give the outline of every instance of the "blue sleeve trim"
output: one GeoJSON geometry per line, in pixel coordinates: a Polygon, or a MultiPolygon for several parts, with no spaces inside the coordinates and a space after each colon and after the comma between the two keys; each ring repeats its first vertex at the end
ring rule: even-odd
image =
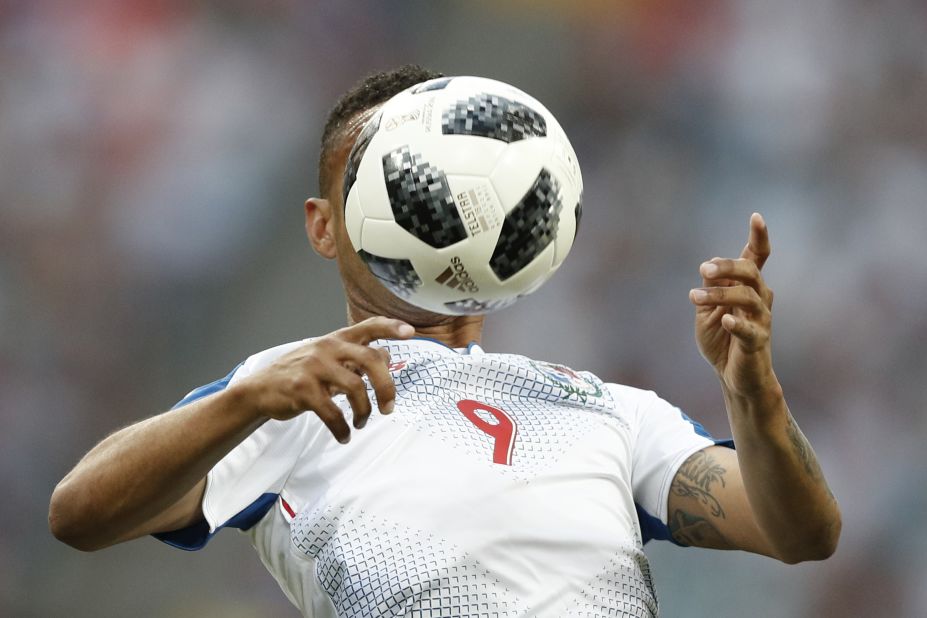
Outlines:
{"type": "Polygon", "coordinates": [[[663,523],[660,519],[651,515],[635,502],[635,507],[637,512],[640,528],[642,540],[644,544],[654,539],[659,540],[668,540],[676,545],[680,545],[672,537],[667,525],[663,523]]]}
{"type": "Polygon", "coordinates": [[[701,436],[709,439],[714,440],[713,436],[706,430],[702,424],[696,421],[680,410],[680,414],[682,415],[683,419],[692,425],[696,433],[701,436]]]}
{"type": "Polygon", "coordinates": [[[245,362],[242,362],[233,369],[228,375],[221,379],[197,388],[191,392],[170,409],[177,409],[207,396],[225,389],[235,374],[245,362]]]}
{"type": "Polygon", "coordinates": [[[204,518],[198,522],[185,528],[173,531],[162,533],[156,533],[151,536],[173,547],[189,551],[196,551],[203,548],[213,536],[209,531],[209,526],[204,518]]]}
{"type": "MultiPolygon", "coordinates": [[[[645,544],[651,540],[667,540],[678,546],[686,547],[673,539],[668,527],[658,518],[645,511],[641,506],[635,503],[643,543],[645,544]]],[[[701,424],[679,410],[683,419],[691,424],[695,433],[710,440],[716,445],[734,449],[735,447],[733,439],[715,439],[701,424]]]]}
{"type": "Polygon", "coordinates": [[[680,414],[682,415],[683,419],[692,425],[695,433],[712,441],[717,445],[733,449],[735,448],[733,439],[716,439],[706,430],[702,424],[690,417],[680,410],[680,414]]]}
{"type": "MultiPolygon", "coordinates": [[[[276,499],[277,494],[264,494],[240,513],[218,528],[210,534],[208,524],[204,519],[188,527],[170,532],[152,534],[155,538],[171,546],[188,551],[195,551],[203,548],[219,529],[226,527],[234,527],[246,530],[255,524],[267,511],[276,499]],[[260,514],[245,527],[241,527],[239,518],[258,512],[262,508],[260,514]],[[272,496],[268,502],[267,496],[272,496]],[[267,501],[266,507],[262,501],[267,501]]],[[[195,389],[176,404],[171,409],[177,409],[210,395],[225,389],[235,374],[245,362],[242,362],[223,378],[195,389]]]]}
{"type": "Polygon", "coordinates": [[[264,493],[247,507],[231,518],[219,528],[229,527],[236,528],[243,531],[247,531],[259,522],[275,503],[280,495],[276,493],[264,493]]]}
{"type": "Polygon", "coordinates": [[[219,530],[227,527],[236,528],[244,531],[248,530],[259,522],[275,503],[280,494],[265,493],[236,515],[210,533],[208,524],[205,519],[185,528],[169,532],[152,534],[155,538],[171,546],[188,551],[196,551],[202,549],[219,530]]]}

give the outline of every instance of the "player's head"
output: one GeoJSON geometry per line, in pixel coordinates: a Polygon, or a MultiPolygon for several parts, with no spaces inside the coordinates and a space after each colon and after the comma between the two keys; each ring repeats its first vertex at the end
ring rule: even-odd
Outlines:
{"type": "Polygon", "coordinates": [[[368,76],[344,94],[337,102],[330,112],[323,131],[319,163],[319,189],[321,197],[306,201],[306,228],[309,239],[317,253],[324,257],[337,260],[349,306],[354,318],[365,317],[356,310],[367,314],[386,315],[402,319],[418,326],[446,323],[453,319],[416,308],[395,296],[379,283],[356,253],[349,239],[344,225],[343,180],[345,167],[351,148],[365,123],[380,106],[397,94],[416,84],[444,75],[415,65],[407,65],[397,69],[368,76]]]}

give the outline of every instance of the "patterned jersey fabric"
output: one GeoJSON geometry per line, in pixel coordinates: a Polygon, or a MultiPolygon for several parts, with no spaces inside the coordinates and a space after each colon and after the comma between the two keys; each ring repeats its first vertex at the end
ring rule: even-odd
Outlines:
{"type": "MultiPolygon", "coordinates": [[[[261,559],[303,615],[316,617],[601,616],[652,617],[659,611],[642,543],[650,536],[666,538],[666,501],[673,474],[690,454],[714,443],[682,413],[650,392],[604,383],[592,374],[515,355],[485,353],[477,346],[455,351],[429,339],[376,342],[389,351],[397,397],[393,415],[373,414],[366,428],[354,432],[350,444],[340,445],[312,412],[284,422],[270,420],[221,460],[208,475],[203,505],[206,525],[158,537],[186,549],[200,548],[220,527],[246,528],[261,559]]],[[[182,404],[260,370],[288,351],[307,342],[294,342],[252,356],[219,386],[196,390],[182,404]]],[[[344,395],[334,400],[350,416],[344,395]]]]}

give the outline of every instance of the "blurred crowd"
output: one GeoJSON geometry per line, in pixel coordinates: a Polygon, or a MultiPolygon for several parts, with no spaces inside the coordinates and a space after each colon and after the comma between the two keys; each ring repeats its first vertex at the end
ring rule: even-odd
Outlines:
{"type": "Polygon", "coordinates": [[[927,4],[917,1],[690,0],[466,3],[266,0],[29,1],[0,0],[0,524],[0,616],[281,616],[296,615],[236,533],[225,532],[199,555],[184,554],[149,540],[87,556],[55,542],[44,521],[51,489],[80,456],[111,430],[167,408],[193,387],[217,379],[254,351],[339,327],[345,316],[334,266],[311,254],[302,231],[302,201],[316,191],[317,143],[326,112],[340,93],[367,73],[413,61],[450,74],[475,74],[511,82],[541,99],[560,118],[579,156],[585,183],[584,219],[572,255],[547,287],[488,320],[485,348],[563,362],[610,380],[656,390],[721,436],[728,432],[717,382],[694,348],[688,297],[701,260],[740,253],[751,211],[765,214],[774,252],[764,273],[775,292],[774,359],[793,412],[814,445],[843,509],[844,533],[838,553],[827,563],[790,567],[743,555],[648,544],[665,616],[921,616],[927,606],[927,462],[921,446],[927,436],[927,250],[927,4]]]}

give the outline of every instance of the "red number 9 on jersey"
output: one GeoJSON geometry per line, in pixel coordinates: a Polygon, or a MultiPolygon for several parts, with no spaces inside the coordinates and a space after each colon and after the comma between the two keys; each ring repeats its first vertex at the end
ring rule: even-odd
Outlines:
{"type": "Polygon", "coordinates": [[[514,420],[502,410],[474,400],[465,399],[458,402],[457,406],[461,413],[480,430],[492,437],[494,441],[493,462],[497,464],[511,465],[514,445],[517,431],[514,420]],[[478,411],[492,416],[497,422],[492,423],[479,416],[478,411]]]}

